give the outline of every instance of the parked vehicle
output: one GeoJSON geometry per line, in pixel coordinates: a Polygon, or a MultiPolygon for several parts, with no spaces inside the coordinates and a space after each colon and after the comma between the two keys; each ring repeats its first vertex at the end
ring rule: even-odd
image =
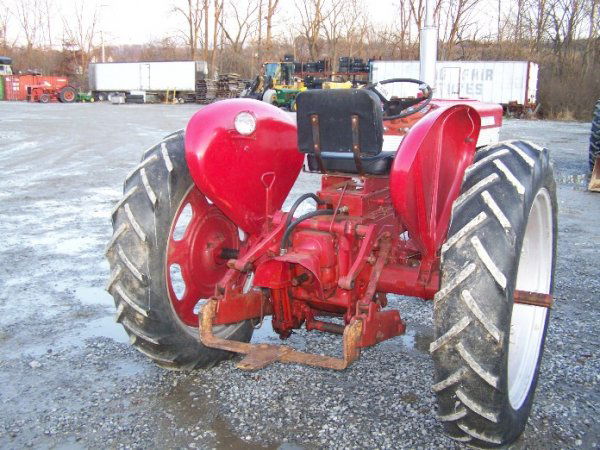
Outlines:
{"type": "Polygon", "coordinates": [[[129,96],[132,91],[143,92],[144,101],[151,99],[162,102],[168,91],[172,97],[173,91],[181,101],[195,101],[197,81],[204,78],[207,73],[207,64],[203,61],[170,61],[166,62],[107,63],[90,63],[89,68],[89,88],[97,100],[109,100],[112,95],[117,94],[129,96]]]}
{"type": "Polygon", "coordinates": [[[12,75],[12,60],[10,57],[0,56],[0,76],[12,75]]]}
{"type": "MultiPolygon", "coordinates": [[[[436,65],[437,79],[434,91],[435,98],[453,99],[466,98],[501,104],[507,109],[521,110],[533,112],[537,104],[538,65],[528,61],[438,61],[436,65]]],[[[419,61],[372,61],[370,81],[375,83],[385,79],[402,77],[407,78],[419,78],[419,61]]],[[[405,96],[413,94],[407,87],[396,86],[392,90],[391,95],[405,96]]]]}
{"type": "Polygon", "coordinates": [[[524,429],[533,400],[552,300],[556,247],[556,190],[548,151],[528,141],[510,141],[477,148],[481,127],[501,127],[502,106],[474,101],[432,100],[432,89],[419,80],[393,79],[362,89],[307,90],[297,95],[297,121],[273,105],[250,99],[225,100],[204,107],[193,116],[184,131],[175,132],[144,153],[141,163],[126,177],[123,196],[112,213],[114,233],[106,249],[112,272],[107,287],[117,305],[116,320],[123,325],[135,347],[161,366],[174,369],[207,368],[237,352],[247,355],[237,366],[246,370],[256,370],[276,361],[343,370],[359,357],[361,349],[404,333],[406,326],[398,310],[387,308],[387,292],[434,300],[434,339],[430,346],[436,370],[434,389],[438,399],[438,415],[452,438],[483,447],[512,443],[524,429]],[[284,346],[249,343],[254,327],[270,314],[274,330],[285,340],[298,327],[343,335],[343,358],[304,353],[284,346]],[[306,159],[310,171],[323,174],[320,192],[301,195],[287,212],[280,210],[306,159]],[[379,87],[413,82],[421,91],[421,98],[389,98],[379,87]],[[382,151],[384,132],[401,140],[392,151],[382,151]],[[312,198],[317,210],[295,217],[299,204],[312,198]]]}
{"type": "Polygon", "coordinates": [[[5,95],[5,99],[13,101],[25,101],[45,103],[52,102],[71,103],[76,100],[76,89],[71,86],[67,77],[59,76],[54,76],[32,75],[27,74],[25,75],[8,75],[4,77],[5,95]]]}

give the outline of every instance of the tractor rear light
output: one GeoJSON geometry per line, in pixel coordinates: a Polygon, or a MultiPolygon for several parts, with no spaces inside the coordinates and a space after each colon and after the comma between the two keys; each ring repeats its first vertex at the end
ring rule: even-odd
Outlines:
{"type": "Polygon", "coordinates": [[[245,136],[251,135],[255,131],[256,127],[256,120],[253,114],[249,112],[241,112],[235,117],[234,124],[235,128],[237,132],[245,136]]]}

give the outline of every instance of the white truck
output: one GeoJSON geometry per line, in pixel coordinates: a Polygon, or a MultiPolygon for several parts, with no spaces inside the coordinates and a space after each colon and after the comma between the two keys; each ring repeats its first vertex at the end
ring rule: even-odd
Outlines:
{"type": "Polygon", "coordinates": [[[170,98],[182,101],[195,101],[197,83],[207,75],[207,64],[203,61],[170,61],[168,62],[101,63],[90,63],[89,68],[89,86],[96,100],[106,100],[116,95],[124,96],[137,102],[144,102],[153,100],[162,101],[168,93],[170,98]]]}
{"type": "MultiPolygon", "coordinates": [[[[451,99],[464,98],[475,99],[484,102],[498,103],[508,108],[525,109],[534,110],[537,103],[538,64],[527,61],[437,61],[436,66],[436,86],[434,86],[434,97],[451,99]]],[[[385,79],[396,78],[419,78],[419,61],[372,61],[370,74],[371,82],[377,82],[385,79]]],[[[390,95],[399,96],[415,95],[411,92],[398,92],[392,91],[390,95]]],[[[393,87],[402,88],[402,84],[394,84],[393,87]]]]}

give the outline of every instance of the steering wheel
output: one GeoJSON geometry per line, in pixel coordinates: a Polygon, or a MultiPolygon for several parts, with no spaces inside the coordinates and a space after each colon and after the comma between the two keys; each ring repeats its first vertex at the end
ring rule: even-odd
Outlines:
{"type": "Polygon", "coordinates": [[[370,90],[379,97],[383,104],[384,111],[383,120],[393,120],[403,118],[414,114],[424,109],[429,104],[432,99],[433,90],[429,85],[420,80],[408,78],[394,78],[384,80],[377,83],[371,83],[364,87],[370,90]],[[401,98],[395,97],[389,98],[383,89],[378,90],[379,85],[391,84],[392,83],[410,83],[419,85],[419,90],[423,93],[423,97],[411,98],[401,98]]]}

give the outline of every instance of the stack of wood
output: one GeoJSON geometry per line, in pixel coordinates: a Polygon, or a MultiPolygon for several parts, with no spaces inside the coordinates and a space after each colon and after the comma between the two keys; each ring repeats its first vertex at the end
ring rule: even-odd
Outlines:
{"type": "Polygon", "coordinates": [[[219,76],[217,83],[217,91],[216,95],[218,99],[234,98],[238,97],[244,88],[246,84],[240,79],[240,75],[235,73],[227,73],[219,76]]]}
{"type": "Polygon", "coordinates": [[[204,79],[196,81],[196,103],[203,104],[207,104],[211,103],[216,100],[217,94],[217,83],[210,80],[205,80],[204,79]]]}

